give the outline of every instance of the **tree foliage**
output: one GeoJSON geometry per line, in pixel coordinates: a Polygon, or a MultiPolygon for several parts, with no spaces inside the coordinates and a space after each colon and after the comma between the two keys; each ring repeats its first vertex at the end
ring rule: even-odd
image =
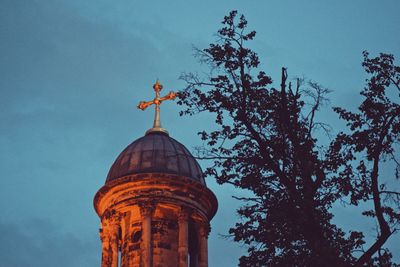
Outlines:
{"type": "Polygon", "coordinates": [[[365,87],[361,92],[363,100],[357,112],[351,112],[341,108],[333,108],[347,123],[351,133],[339,133],[335,141],[331,146],[332,156],[337,157],[344,156],[348,161],[339,163],[350,170],[348,179],[351,184],[350,198],[353,205],[357,205],[361,201],[371,201],[373,209],[362,212],[364,215],[376,218],[378,233],[376,239],[357,261],[358,265],[369,263],[373,260],[377,261],[384,260],[390,256],[387,250],[382,250],[383,245],[391,235],[398,230],[400,219],[400,192],[389,189],[394,182],[398,182],[400,171],[400,165],[395,152],[399,145],[400,141],[400,67],[394,65],[394,55],[382,54],[375,58],[369,58],[368,52],[364,52],[363,67],[370,76],[365,87]],[[388,160],[395,165],[394,178],[388,169],[380,171],[380,167],[388,160]],[[379,257],[370,260],[376,252],[379,257]]]}
{"type": "Polygon", "coordinates": [[[250,191],[251,196],[235,197],[243,201],[243,206],[237,211],[241,218],[229,231],[234,240],[246,244],[248,253],[240,258],[240,266],[348,266],[358,264],[376,265],[385,262],[390,266],[390,252],[382,250],[384,242],[394,231],[398,218],[398,193],[388,191],[380,184],[376,184],[380,172],[373,167],[384,159],[394,159],[394,144],[399,141],[399,106],[385,96],[385,90],[393,84],[399,88],[399,69],[393,65],[393,56],[385,55],[370,60],[366,52],[363,65],[372,76],[362,94],[365,98],[357,114],[339,108],[335,111],[348,122],[351,132],[339,134],[328,148],[324,149],[317,143],[316,132],[326,130],[326,125],[315,121],[315,115],[326,100],[327,89],[314,82],[297,79],[294,83],[288,82],[287,70],[283,67],[280,88],[274,88],[272,78],[260,69],[259,56],[246,45],[256,37],[256,31],[247,31],[247,20],[233,11],[223,19],[223,26],[218,32],[218,40],[203,50],[197,50],[200,61],[210,66],[210,76],[202,77],[192,73],[182,74],[187,86],[179,95],[179,103],[185,106],[182,115],[193,115],[204,112],[215,114],[216,129],[199,133],[205,145],[198,157],[214,162],[206,171],[206,175],[213,176],[220,184],[228,184],[250,191]],[[356,205],[361,201],[373,200],[373,210],[364,214],[377,217],[380,233],[375,243],[361,256],[355,251],[363,251],[365,243],[363,233],[359,231],[344,232],[340,227],[332,223],[331,207],[336,201],[351,198],[350,205],[356,205]],[[355,168],[354,161],[359,157],[365,157],[355,168]],[[381,252],[380,257],[373,259],[374,252],[381,252]]]}

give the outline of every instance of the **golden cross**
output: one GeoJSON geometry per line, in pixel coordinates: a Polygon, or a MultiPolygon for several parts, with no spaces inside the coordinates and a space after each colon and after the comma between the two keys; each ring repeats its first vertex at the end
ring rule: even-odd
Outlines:
{"type": "Polygon", "coordinates": [[[153,88],[156,94],[155,98],[151,101],[142,101],[138,104],[137,108],[144,110],[151,105],[155,105],[155,116],[153,126],[153,128],[149,129],[146,133],[157,131],[168,133],[165,129],[162,128],[160,118],[160,106],[163,101],[167,100],[171,100],[175,99],[177,95],[175,92],[171,91],[165,96],[164,97],[160,97],[160,91],[161,91],[163,87],[159,82],[158,79],[155,84],[154,83],[153,88]]]}

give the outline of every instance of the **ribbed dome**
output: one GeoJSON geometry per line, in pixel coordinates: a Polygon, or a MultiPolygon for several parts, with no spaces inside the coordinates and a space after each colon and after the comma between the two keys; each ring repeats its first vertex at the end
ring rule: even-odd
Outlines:
{"type": "Polygon", "coordinates": [[[189,177],[205,185],[205,183],[200,166],[185,146],[180,143],[166,134],[161,132],[151,132],[135,141],[125,148],[114,162],[107,176],[106,183],[124,176],[140,173],[163,173],[174,174],[189,177]]]}

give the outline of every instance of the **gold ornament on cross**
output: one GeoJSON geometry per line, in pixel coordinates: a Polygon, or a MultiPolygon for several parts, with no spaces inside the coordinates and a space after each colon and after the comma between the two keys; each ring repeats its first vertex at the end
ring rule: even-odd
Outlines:
{"type": "Polygon", "coordinates": [[[160,106],[163,101],[168,100],[172,100],[176,98],[177,94],[176,92],[170,91],[166,96],[160,97],[160,91],[161,91],[163,87],[159,82],[158,79],[155,84],[154,83],[153,88],[156,94],[155,98],[151,101],[142,101],[138,104],[137,108],[144,110],[148,107],[152,105],[155,105],[155,115],[154,120],[153,127],[146,132],[146,134],[153,132],[163,132],[167,134],[168,134],[168,131],[163,128],[162,128],[161,124],[160,115],[160,106]]]}

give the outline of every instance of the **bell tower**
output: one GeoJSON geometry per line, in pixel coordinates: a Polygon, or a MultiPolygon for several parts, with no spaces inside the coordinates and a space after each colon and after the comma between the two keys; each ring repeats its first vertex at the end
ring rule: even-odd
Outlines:
{"type": "Polygon", "coordinates": [[[163,97],[159,97],[162,85],[157,81],[153,88],[156,94],[155,98],[151,101],[139,103],[138,108],[143,110],[151,105],[155,105],[155,117],[153,127],[147,131],[144,136],[134,141],[124,149],[116,159],[109,172],[104,186],[99,189],[94,198],[94,207],[101,221],[100,237],[102,244],[102,267],[208,267],[208,255],[207,242],[210,229],[210,222],[217,210],[218,202],[212,191],[206,187],[202,171],[198,163],[185,146],[173,139],[165,129],[161,127],[160,112],[160,106],[163,101],[175,99],[176,95],[173,91],[163,97]]]}

